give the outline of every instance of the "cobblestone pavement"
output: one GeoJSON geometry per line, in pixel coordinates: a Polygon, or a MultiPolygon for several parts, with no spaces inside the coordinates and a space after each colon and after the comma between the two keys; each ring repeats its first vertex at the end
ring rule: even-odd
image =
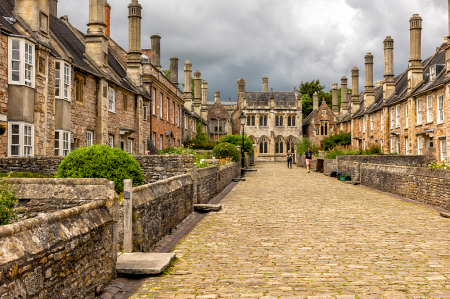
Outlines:
{"type": "Polygon", "coordinates": [[[208,214],[175,249],[179,260],[167,275],[147,279],[132,298],[136,299],[147,298],[261,298],[270,299],[281,298],[336,299],[415,298],[450,298],[450,222],[434,210],[356,186],[348,185],[317,173],[307,174],[303,168],[286,169],[284,163],[257,164],[258,172],[248,174],[246,182],[239,183],[222,201],[225,206],[221,212],[208,214]]]}

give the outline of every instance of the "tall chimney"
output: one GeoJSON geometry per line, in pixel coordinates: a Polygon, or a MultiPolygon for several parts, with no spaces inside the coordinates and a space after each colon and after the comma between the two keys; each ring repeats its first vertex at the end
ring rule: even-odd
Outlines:
{"type": "Polygon", "coordinates": [[[208,85],[207,81],[203,81],[201,82],[202,96],[202,106],[206,106],[208,101],[207,99],[208,93],[208,85]]]}
{"type": "Polygon", "coordinates": [[[216,102],[220,102],[220,92],[218,91],[217,90],[214,94],[214,101],[216,102]]]}
{"type": "Polygon", "coordinates": [[[359,96],[360,96],[359,91],[359,69],[355,66],[352,70],[352,87],[351,106],[351,113],[354,114],[359,110],[359,103],[360,105],[359,96]]]}
{"type": "Polygon", "coordinates": [[[364,103],[365,107],[368,107],[374,103],[375,98],[374,94],[373,75],[373,55],[369,52],[365,57],[365,76],[366,82],[364,98],[365,99],[364,103]]]}
{"type": "Polygon", "coordinates": [[[58,0],[49,0],[49,13],[54,16],[57,17],[57,12],[58,0]]]}
{"type": "Polygon", "coordinates": [[[318,110],[319,108],[319,96],[317,92],[318,91],[316,91],[313,96],[313,110],[318,110]]]}
{"type": "Polygon", "coordinates": [[[192,112],[192,87],[191,83],[192,75],[192,65],[189,60],[187,60],[184,65],[184,93],[183,97],[185,104],[185,108],[190,112],[192,112]]]}
{"type": "Polygon", "coordinates": [[[245,92],[245,79],[238,79],[237,84],[238,82],[238,107],[240,108],[244,100],[245,92]]]}
{"type": "Polygon", "coordinates": [[[264,76],[266,77],[263,77],[263,92],[268,92],[268,77],[264,76]]]}
{"type": "Polygon", "coordinates": [[[200,115],[201,105],[201,96],[202,98],[201,91],[201,72],[200,74],[199,70],[196,70],[194,74],[194,111],[199,115],[200,115]]]}
{"type": "Polygon", "coordinates": [[[141,15],[142,7],[137,0],[133,0],[128,6],[129,17],[129,49],[127,61],[127,73],[128,77],[132,79],[134,83],[138,86],[142,86],[142,63],[141,56],[142,58],[141,47],[141,15]]]}
{"type": "Polygon", "coordinates": [[[170,79],[173,84],[178,87],[179,82],[178,81],[178,63],[179,59],[174,57],[170,59],[170,79]]]}
{"type": "Polygon", "coordinates": [[[347,100],[348,81],[345,75],[341,79],[341,116],[342,118],[348,115],[348,98],[347,100]]]}
{"type": "Polygon", "coordinates": [[[48,0],[15,0],[15,5],[14,12],[20,16],[30,27],[32,31],[38,33],[39,39],[45,40],[48,44],[49,22],[48,17],[50,10],[50,4],[48,0]]]}
{"type": "MultiPolygon", "coordinates": [[[[105,16],[106,30],[106,34],[109,38],[110,36],[110,31],[111,21],[110,23],[111,17],[111,6],[110,6],[107,1],[105,4],[105,16]]],[[[55,0],[51,0],[49,1],[53,1],[55,0]]]]}
{"type": "Polygon", "coordinates": [[[447,72],[450,72],[450,0],[448,0],[448,23],[449,29],[448,34],[446,37],[447,41],[446,54],[446,68],[447,72]]]}
{"type": "Polygon", "coordinates": [[[347,93],[347,100],[348,98],[346,105],[346,115],[350,114],[349,113],[349,101],[351,106],[352,92],[348,90],[347,93]]]}
{"type": "Polygon", "coordinates": [[[422,18],[418,14],[414,14],[410,21],[410,58],[408,72],[408,91],[410,91],[416,87],[423,79],[423,70],[421,56],[421,40],[422,22],[422,18]]]}
{"type": "Polygon", "coordinates": [[[384,82],[382,83],[383,87],[384,99],[387,99],[391,97],[395,91],[394,68],[394,40],[388,35],[384,41],[384,53],[385,57],[384,58],[385,62],[384,75],[384,82]]]}
{"type": "Polygon", "coordinates": [[[152,49],[151,57],[151,61],[154,66],[159,70],[161,69],[160,50],[160,43],[161,37],[158,35],[152,35],[151,38],[151,51],[152,49]]]}
{"type": "Polygon", "coordinates": [[[108,37],[106,36],[105,11],[105,0],[89,0],[89,19],[88,28],[86,36],[86,54],[100,67],[107,67],[108,63],[108,37]]]}
{"type": "Polygon", "coordinates": [[[332,111],[337,115],[339,112],[338,93],[338,85],[337,83],[333,83],[332,86],[332,111]]]}

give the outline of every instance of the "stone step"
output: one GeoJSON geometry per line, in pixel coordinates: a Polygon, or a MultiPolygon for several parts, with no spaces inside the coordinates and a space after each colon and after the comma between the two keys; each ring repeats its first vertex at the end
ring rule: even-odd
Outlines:
{"type": "Polygon", "coordinates": [[[125,253],[118,257],[117,262],[116,268],[118,274],[143,275],[155,275],[163,273],[170,265],[176,257],[176,253],[148,253],[136,252],[134,253],[125,253]]]}
{"type": "Polygon", "coordinates": [[[256,169],[246,169],[246,172],[255,172],[258,170],[256,169]]]}
{"type": "Polygon", "coordinates": [[[194,210],[199,211],[220,211],[222,209],[222,205],[208,204],[194,204],[194,210]]]}
{"type": "Polygon", "coordinates": [[[246,181],[246,179],[244,178],[235,178],[231,180],[234,182],[246,181]]]}
{"type": "Polygon", "coordinates": [[[355,185],[359,185],[360,183],[360,181],[344,181],[344,183],[349,184],[355,185]]]}

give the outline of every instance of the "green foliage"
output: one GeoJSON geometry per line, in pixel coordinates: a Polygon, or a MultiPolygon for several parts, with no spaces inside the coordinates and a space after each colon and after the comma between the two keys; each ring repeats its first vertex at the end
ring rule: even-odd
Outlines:
{"type": "Polygon", "coordinates": [[[345,133],[341,131],[339,134],[333,134],[328,137],[327,137],[322,140],[322,144],[324,148],[326,151],[331,149],[337,146],[338,145],[344,146],[351,145],[351,133],[345,133]]]}
{"type": "Polygon", "coordinates": [[[311,150],[314,154],[318,154],[318,150],[310,139],[304,137],[300,139],[298,139],[295,143],[295,149],[298,154],[301,155],[306,152],[308,148],[311,148],[311,150]]]}
{"type": "Polygon", "coordinates": [[[437,162],[433,162],[428,165],[429,169],[437,169],[446,170],[450,170],[450,162],[447,160],[444,161],[439,163],[437,162]]]}
{"type": "Polygon", "coordinates": [[[161,155],[194,155],[194,163],[197,167],[198,168],[203,168],[211,166],[205,161],[207,157],[204,155],[196,153],[193,149],[189,148],[177,147],[168,147],[158,152],[161,155]]]}
{"type": "MultiPolygon", "coordinates": [[[[16,195],[16,189],[5,179],[0,179],[0,226],[9,224],[18,218],[16,213],[21,212],[21,208],[15,208],[18,202],[16,195]]],[[[7,177],[10,178],[9,174],[7,177]]]]}
{"type": "Polygon", "coordinates": [[[202,123],[203,121],[201,116],[200,119],[197,123],[197,132],[196,137],[197,141],[199,141],[205,143],[210,142],[209,138],[208,138],[207,134],[202,131],[202,123]]]}
{"type": "Polygon", "coordinates": [[[133,186],[138,186],[142,185],[144,181],[144,177],[141,171],[139,163],[135,160],[133,156],[118,148],[112,148],[107,145],[94,145],[87,147],[83,147],[71,152],[61,163],[56,174],[56,178],[106,178],[111,181],[115,182],[116,193],[121,193],[123,190],[123,181],[130,178],[133,182],[133,186]]]}
{"type": "Polygon", "coordinates": [[[168,70],[163,70],[164,73],[166,78],[169,80],[171,79],[171,76],[170,69],[166,69],[168,70]]]}
{"type": "Polygon", "coordinates": [[[218,159],[231,157],[235,163],[240,161],[240,154],[238,150],[234,144],[229,143],[225,142],[221,142],[212,150],[212,154],[215,158],[219,158],[218,159]]]}
{"type": "Polygon", "coordinates": [[[8,175],[6,175],[2,173],[0,173],[0,178],[3,177],[9,176],[11,178],[53,178],[53,176],[45,175],[41,173],[22,172],[14,172],[16,173],[11,173],[8,175]]]}
{"type": "MultiPolygon", "coordinates": [[[[242,146],[242,135],[226,135],[220,139],[220,143],[230,143],[236,146],[242,146]]],[[[253,143],[249,137],[245,136],[244,139],[244,152],[248,152],[251,157],[253,154],[253,143]]]]}
{"type": "Polygon", "coordinates": [[[377,145],[373,145],[367,149],[365,150],[359,149],[352,149],[348,147],[340,146],[338,145],[326,153],[325,158],[326,159],[336,159],[337,156],[352,155],[381,155],[383,154],[381,148],[381,146],[377,145]]]}

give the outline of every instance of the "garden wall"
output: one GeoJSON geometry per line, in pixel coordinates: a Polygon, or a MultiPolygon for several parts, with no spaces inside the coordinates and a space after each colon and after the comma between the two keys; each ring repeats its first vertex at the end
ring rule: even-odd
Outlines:
{"type": "Polygon", "coordinates": [[[22,172],[41,173],[45,175],[54,176],[63,158],[61,157],[9,157],[7,158],[0,158],[0,172],[6,174],[10,172],[22,172]]]}
{"type": "Polygon", "coordinates": [[[394,155],[351,155],[349,156],[338,156],[337,159],[338,163],[342,161],[356,162],[360,163],[379,164],[385,165],[406,166],[421,166],[424,162],[426,158],[424,156],[394,155]]]}
{"type": "Polygon", "coordinates": [[[328,175],[332,172],[336,170],[337,170],[337,160],[335,159],[326,159],[328,160],[324,160],[324,173],[328,175]]]}
{"type": "MultiPolygon", "coordinates": [[[[116,275],[115,266],[117,258],[116,218],[117,212],[117,198],[115,192],[111,189],[103,193],[103,196],[79,206],[41,215],[31,219],[0,227],[0,298],[93,298],[101,293],[103,289],[116,275]]],[[[92,180],[91,185],[93,190],[99,188],[104,190],[104,182],[92,180]]],[[[48,192],[43,187],[35,193],[39,194],[43,190],[43,196],[48,196],[48,192]]]]}
{"type": "Polygon", "coordinates": [[[221,191],[218,187],[219,175],[219,167],[215,166],[211,166],[213,167],[204,168],[197,170],[197,203],[204,204],[208,203],[210,199],[217,195],[221,191]]]}

